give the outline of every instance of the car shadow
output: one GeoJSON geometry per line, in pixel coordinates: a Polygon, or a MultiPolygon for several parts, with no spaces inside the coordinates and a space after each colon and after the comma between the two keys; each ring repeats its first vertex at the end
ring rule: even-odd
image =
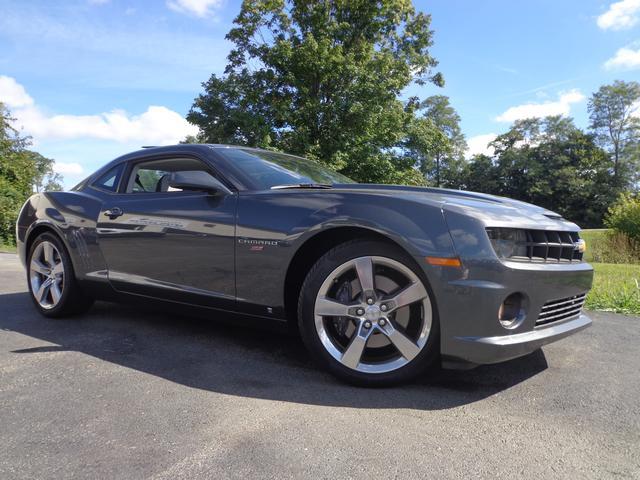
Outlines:
{"type": "Polygon", "coordinates": [[[434,370],[431,374],[409,385],[372,391],[343,384],[312,364],[301,341],[298,337],[258,328],[248,328],[229,324],[229,320],[220,322],[115,304],[99,302],[85,315],[68,319],[47,319],[37,313],[27,293],[0,294],[0,328],[4,331],[13,331],[40,340],[44,344],[11,351],[16,355],[40,355],[48,352],[75,351],[191,387],[224,394],[317,405],[369,408],[403,408],[437,410],[473,403],[510,388],[547,369],[546,358],[541,350],[516,360],[466,371],[434,370]]]}

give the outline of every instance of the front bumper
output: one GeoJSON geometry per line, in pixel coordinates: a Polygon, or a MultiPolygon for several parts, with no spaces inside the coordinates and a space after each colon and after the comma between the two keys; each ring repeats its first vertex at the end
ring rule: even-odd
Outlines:
{"type": "Polygon", "coordinates": [[[542,328],[516,334],[487,337],[456,337],[454,341],[459,351],[464,352],[460,357],[452,359],[445,357],[444,364],[455,368],[461,361],[471,365],[496,363],[519,357],[530,353],[545,345],[563,338],[586,328],[591,325],[592,321],[587,315],[582,314],[575,319],[542,328]]]}
{"type": "Polygon", "coordinates": [[[530,264],[510,262],[501,262],[497,260],[470,261],[457,273],[452,268],[440,267],[440,271],[431,270],[428,276],[434,291],[440,323],[440,345],[443,366],[453,368],[468,368],[475,365],[496,363],[526,355],[545,345],[588,327],[592,322],[584,313],[542,325],[535,325],[545,303],[587,293],[591,289],[593,270],[588,263],[560,264],[530,264]],[[527,300],[526,316],[520,325],[512,330],[502,327],[498,319],[498,311],[505,298],[514,293],[521,293],[527,300]],[[440,277],[435,281],[431,281],[434,275],[440,277]]]}
{"type": "Polygon", "coordinates": [[[532,262],[498,259],[486,231],[487,227],[534,229],[556,231],[578,231],[577,225],[558,218],[551,219],[537,212],[522,212],[515,208],[506,208],[487,203],[482,209],[467,207],[458,201],[458,205],[448,205],[443,211],[455,250],[464,268],[456,269],[451,268],[425,267],[425,273],[433,289],[440,325],[440,343],[443,365],[462,368],[479,364],[494,363],[528,354],[546,344],[560,339],[587,327],[591,322],[580,310],[571,312],[571,316],[548,314],[555,311],[555,306],[573,302],[575,298],[581,298],[592,288],[593,268],[585,262],[532,262]],[[522,321],[513,329],[504,329],[498,318],[500,306],[510,294],[517,294],[524,299],[525,313],[522,321]],[[544,318],[540,317],[541,323],[536,323],[544,309],[544,318]]]}

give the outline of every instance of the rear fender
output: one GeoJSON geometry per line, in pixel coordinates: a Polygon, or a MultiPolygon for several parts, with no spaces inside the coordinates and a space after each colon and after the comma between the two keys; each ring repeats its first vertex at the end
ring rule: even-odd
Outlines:
{"type": "Polygon", "coordinates": [[[106,266],[97,241],[96,228],[96,222],[100,209],[101,203],[99,199],[79,192],[47,192],[33,197],[28,201],[32,207],[23,207],[24,215],[21,215],[18,225],[21,258],[25,264],[29,246],[36,236],[45,230],[50,230],[59,236],[70,255],[76,276],[80,280],[88,278],[106,280],[106,266]]]}

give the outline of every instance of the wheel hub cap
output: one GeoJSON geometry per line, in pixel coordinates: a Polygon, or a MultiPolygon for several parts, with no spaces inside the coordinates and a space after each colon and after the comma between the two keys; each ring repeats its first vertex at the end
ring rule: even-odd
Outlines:
{"type": "Polygon", "coordinates": [[[365,318],[368,320],[372,322],[377,322],[377,321],[380,317],[382,312],[381,311],[379,306],[377,305],[369,305],[365,310],[365,318]]]}

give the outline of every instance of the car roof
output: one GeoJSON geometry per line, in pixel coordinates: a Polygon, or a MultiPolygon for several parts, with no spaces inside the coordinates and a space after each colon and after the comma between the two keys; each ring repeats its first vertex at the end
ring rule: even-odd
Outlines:
{"type": "Polygon", "coordinates": [[[185,143],[183,144],[179,144],[160,146],[142,146],[141,149],[124,155],[125,156],[133,155],[134,154],[149,151],[159,152],[166,151],[170,151],[187,150],[185,151],[201,150],[205,151],[211,149],[239,149],[261,151],[270,151],[264,149],[240,145],[226,144],[196,143],[185,143]]]}
{"type": "Polygon", "coordinates": [[[268,150],[258,148],[239,145],[221,144],[186,143],[162,146],[143,146],[139,149],[125,154],[114,159],[101,167],[72,188],[71,190],[76,190],[81,189],[92,182],[101,175],[117,165],[135,159],[142,159],[161,154],[198,153],[205,157],[211,158],[210,154],[219,149],[239,149],[253,151],[272,152],[268,150]]]}

